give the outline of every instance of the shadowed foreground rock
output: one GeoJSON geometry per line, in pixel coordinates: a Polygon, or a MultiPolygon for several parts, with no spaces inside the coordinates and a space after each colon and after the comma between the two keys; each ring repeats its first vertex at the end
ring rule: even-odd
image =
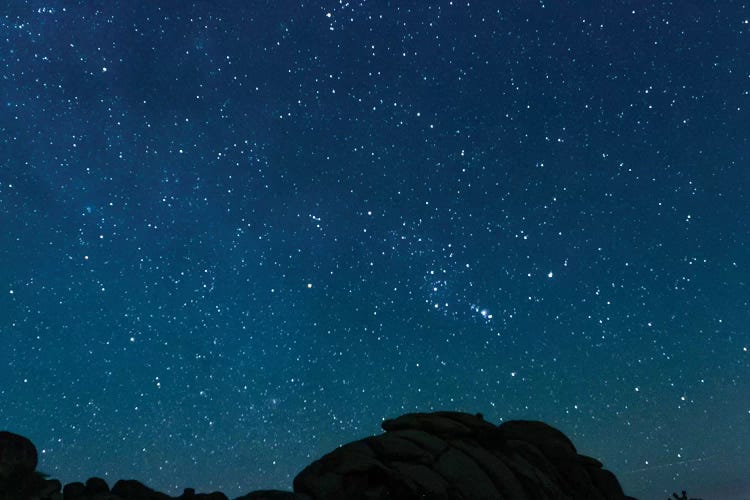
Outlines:
{"type": "Polygon", "coordinates": [[[382,423],[385,434],[353,442],[335,450],[304,469],[294,480],[294,490],[316,499],[415,499],[419,498],[469,500],[479,499],[516,500],[530,499],[620,500],[626,498],[616,478],[595,459],[578,454],[573,444],[563,433],[544,423],[532,421],[513,421],[497,426],[485,421],[481,416],[454,412],[438,412],[426,414],[408,414],[382,423]]]}
{"type": "MultiPolygon", "coordinates": [[[[616,477],[593,458],[578,454],[572,442],[561,432],[543,422],[529,421],[510,421],[496,427],[478,415],[454,412],[408,414],[382,423],[384,434],[363,439],[340,447],[306,467],[294,480],[294,492],[263,490],[243,495],[240,500],[400,500],[419,499],[442,500],[534,500],[558,499],[581,500],[627,500],[616,477]]],[[[226,496],[220,492],[200,494],[189,488],[178,498],[152,490],[136,480],[120,480],[110,489],[104,480],[97,478],[67,484],[63,489],[59,481],[46,479],[36,471],[36,450],[26,438],[10,433],[0,433],[0,500],[20,499],[59,500],[160,500],[181,499],[226,500],[226,496]]]]}

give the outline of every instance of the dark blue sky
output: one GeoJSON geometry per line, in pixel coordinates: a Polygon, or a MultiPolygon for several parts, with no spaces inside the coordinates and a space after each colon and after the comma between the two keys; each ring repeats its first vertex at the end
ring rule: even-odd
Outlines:
{"type": "Polygon", "coordinates": [[[541,419],[565,431],[583,453],[602,459],[632,495],[655,499],[679,488],[708,499],[739,498],[750,490],[750,323],[748,197],[750,182],[750,9],[741,2],[290,2],[18,2],[0,9],[0,313],[0,427],[29,436],[41,451],[40,469],[65,482],[98,475],[111,481],[132,476],[172,494],[186,486],[238,495],[257,488],[291,488],[291,479],[304,465],[341,443],[378,432],[381,419],[406,412],[442,409],[482,412],[488,420],[541,419]]]}

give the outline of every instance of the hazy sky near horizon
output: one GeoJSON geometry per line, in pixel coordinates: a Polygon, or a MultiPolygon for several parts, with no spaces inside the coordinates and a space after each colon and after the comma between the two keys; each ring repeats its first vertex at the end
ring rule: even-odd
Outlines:
{"type": "Polygon", "coordinates": [[[705,499],[740,498],[750,492],[750,270],[750,199],[750,9],[742,2],[673,2],[287,1],[239,2],[14,2],[0,9],[0,229],[0,427],[31,437],[40,451],[40,469],[62,480],[137,478],[172,495],[189,486],[236,496],[260,488],[291,489],[292,479],[307,463],[345,442],[380,432],[381,419],[412,411],[453,410],[483,413],[488,420],[541,419],[564,431],[584,454],[595,456],[616,473],[629,495],[656,499],[679,489],[705,499]]]}

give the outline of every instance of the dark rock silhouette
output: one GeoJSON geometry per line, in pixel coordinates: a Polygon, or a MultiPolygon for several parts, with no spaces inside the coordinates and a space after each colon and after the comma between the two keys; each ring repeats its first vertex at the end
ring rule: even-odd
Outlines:
{"type": "MultiPolygon", "coordinates": [[[[581,500],[628,500],[615,476],[596,459],[579,454],[571,441],[560,431],[542,422],[532,421],[510,421],[498,426],[484,420],[482,416],[457,412],[409,413],[382,423],[385,433],[347,444],[316,460],[298,474],[293,483],[294,491],[258,490],[243,496],[237,500],[350,500],[371,499],[492,500],[535,500],[558,499],[581,500]]],[[[154,490],[135,480],[119,480],[111,489],[102,478],[90,478],[85,483],[73,482],[62,488],[59,481],[45,478],[34,470],[37,464],[36,449],[27,438],[3,431],[0,435],[0,500],[170,500],[174,499],[227,500],[221,492],[201,494],[188,487],[180,497],[172,497],[154,490]]]]}
{"type": "Polygon", "coordinates": [[[542,422],[526,421],[513,421],[497,426],[485,421],[482,416],[455,412],[408,414],[382,423],[385,434],[354,442],[337,449],[305,468],[294,480],[294,490],[316,499],[396,498],[411,499],[536,499],[617,500],[626,498],[616,478],[595,459],[578,454],[572,442],[561,432],[542,422]]]}
{"type": "Polygon", "coordinates": [[[0,431],[0,477],[5,477],[10,474],[17,471],[35,471],[38,461],[38,456],[36,448],[30,440],[20,435],[5,431],[0,431]]]}

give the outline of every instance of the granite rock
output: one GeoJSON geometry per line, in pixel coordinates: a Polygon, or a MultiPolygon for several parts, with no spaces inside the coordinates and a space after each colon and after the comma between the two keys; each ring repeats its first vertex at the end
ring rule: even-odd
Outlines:
{"type": "Polygon", "coordinates": [[[411,413],[382,423],[384,434],[346,444],[309,465],[294,479],[294,490],[317,500],[391,499],[498,500],[627,500],[614,474],[602,468],[601,462],[578,453],[572,442],[560,431],[542,422],[530,421],[510,421],[498,426],[484,420],[482,416],[456,412],[411,413]]]}
{"type": "Polygon", "coordinates": [[[65,500],[79,500],[87,498],[86,489],[86,484],[77,481],[66,484],[63,488],[63,495],[65,500]]]}
{"type": "Polygon", "coordinates": [[[104,479],[97,477],[91,477],[86,481],[85,485],[86,495],[92,497],[97,495],[101,495],[111,493],[108,485],[104,479]]]}
{"type": "Polygon", "coordinates": [[[7,431],[0,431],[0,477],[6,477],[17,470],[24,472],[33,472],[36,468],[38,461],[38,457],[37,450],[33,443],[26,437],[7,431]]]}

